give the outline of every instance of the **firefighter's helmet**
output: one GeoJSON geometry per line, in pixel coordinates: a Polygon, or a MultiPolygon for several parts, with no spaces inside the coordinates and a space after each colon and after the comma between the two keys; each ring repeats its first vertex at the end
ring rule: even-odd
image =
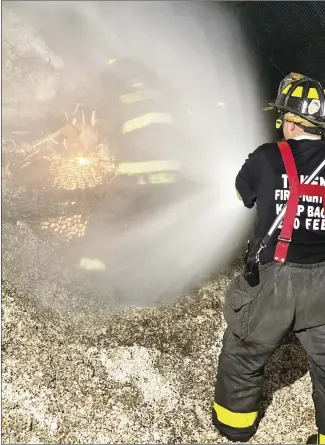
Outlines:
{"type": "MultiPolygon", "coordinates": [[[[282,80],[279,87],[277,97],[275,102],[269,104],[271,108],[276,109],[281,113],[281,117],[280,122],[285,114],[290,113],[299,116],[316,127],[325,129],[325,96],[323,88],[319,82],[304,75],[296,73],[291,73],[282,80]]],[[[311,132],[310,126],[308,126],[308,131],[311,132]]]]}
{"type": "Polygon", "coordinates": [[[127,57],[119,59],[112,59],[108,60],[106,68],[102,73],[102,80],[111,83],[114,79],[118,79],[122,87],[138,91],[144,89],[148,89],[156,88],[161,82],[158,75],[151,69],[139,60],[135,58],[127,57]]]}

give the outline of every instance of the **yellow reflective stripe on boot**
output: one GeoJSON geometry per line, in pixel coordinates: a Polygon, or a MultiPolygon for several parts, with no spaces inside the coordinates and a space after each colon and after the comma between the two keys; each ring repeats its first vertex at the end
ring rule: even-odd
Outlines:
{"type": "Polygon", "coordinates": [[[236,428],[247,428],[253,426],[257,418],[258,412],[244,413],[237,413],[230,411],[214,402],[214,408],[216,412],[219,421],[224,424],[231,427],[236,428]]]}
{"type": "Polygon", "coordinates": [[[318,437],[318,444],[325,444],[325,435],[321,434],[319,434],[318,437]]]}

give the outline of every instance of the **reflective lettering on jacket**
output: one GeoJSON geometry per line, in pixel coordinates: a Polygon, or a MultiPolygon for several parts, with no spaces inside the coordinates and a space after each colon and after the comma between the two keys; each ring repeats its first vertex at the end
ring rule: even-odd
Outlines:
{"type": "Polygon", "coordinates": [[[123,126],[122,133],[123,134],[129,133],[135,130],[146,127],[146,126],[157,123],[165,123],[169,124],[173,122],[172,115],[165,113],[148,113],[133,119],[126,121],[123,126]]]}

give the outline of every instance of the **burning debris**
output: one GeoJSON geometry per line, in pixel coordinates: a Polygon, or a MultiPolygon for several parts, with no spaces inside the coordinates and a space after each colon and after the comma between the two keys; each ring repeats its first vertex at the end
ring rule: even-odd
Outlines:
{"type": "Polygon", "coordinates": [[[53,176],[54,187],[67,190],[88,189],[107,183],[107,177],[111,177],[112,167],[110,164],[102,162],[95,158],[79,156],[78,157],[67,159],[62,158],[53,160],[50,166],[50,171],[53,176]]]}
{"type": "MultiPolygon", "coordinates": [[[[8,176],[13,176],[26,187],[29,193],[36,196],[41,209],[41,213],[51,213],[51,218],[43,214],[38,216],[38,223],[33,222],[34,229],[39,229],[49,235],[58,235],[68,241],[76,237],[79,238],[85,235],[88,219],[94,208],[94,195],[102,196],[108,188],[112,179],[116,176],[116,168],[114,160],[110,155],[108,141],[101,141],[99,133],[96,127],[95,110],[91,112],[90,124],[86,123],[85,113],[78,103],[74,111],[71,120],[65,112],[68,123],[55,132],[31,143],[26,151],[26,141],[21,144],[11,141],[15,149],[14,161],[7,163],[5,170],[8,176]],[[81,114],[82,123],[76,119],[78,110],[81,114]],[[81,215],[78,210],[81,206],[83,210],[81,215]],[[21,151],[17,146],[25,146],[21,151]],[[17,154],[20,161],[17,163],[17,154]],[[45,205],[41,205],[42,201],[45,205]]],[[[27,131],[15,131],[15,136],[27,136],[27,131]]]]}
{"type": "Polygon", "coordinates": [[[58,235],[69,241],[75,238],[82,238],[85,234],[89,218],[82,215],[67,216],[69,217],[62,216],[54,218],[51,218],[41,222],[40,225],[40,229],[50,234],[58,235]]]}

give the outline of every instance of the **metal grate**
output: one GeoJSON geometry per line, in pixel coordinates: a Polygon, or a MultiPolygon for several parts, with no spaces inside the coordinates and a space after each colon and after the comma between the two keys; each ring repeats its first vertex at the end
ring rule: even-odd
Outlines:
{"type": "Polygon", "coordinates": [[[262,62],[269,66],[273,65],[272,88],[276,88],[280,78],[292,71],[301,72],[317,79],[325,85],[325,2],[315,1],[262,1],[252,2],[229,2],[228,7],[234,10],[241,24],[243,29],[252,45],[259,48],[262,62]]]}

